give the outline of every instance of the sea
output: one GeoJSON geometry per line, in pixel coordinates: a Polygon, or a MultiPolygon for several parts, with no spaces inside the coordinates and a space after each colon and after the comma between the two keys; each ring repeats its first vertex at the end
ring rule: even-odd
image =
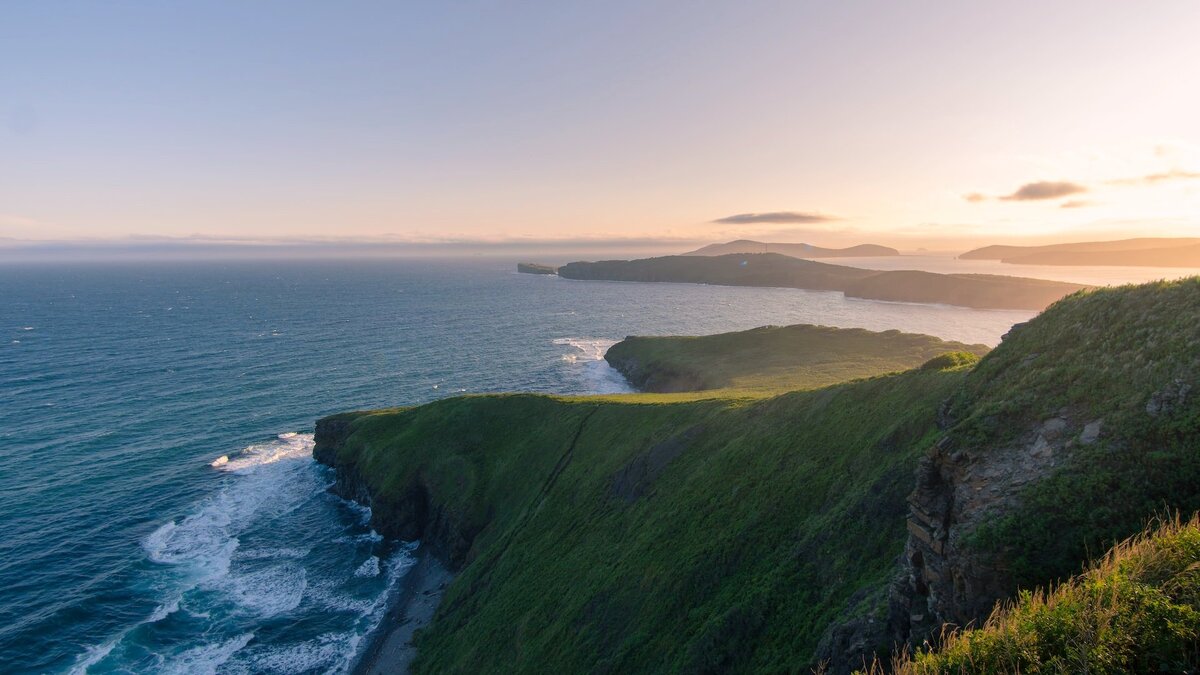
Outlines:
{"type": "MultiPolygon", "coordinates": [[[[798,323],[926,333],[969,343],[996,344],[1012,324],[1031,318],[1031,311],[996,311],[852,299],[838,293],[785,289],[579,281],[515,273],[515,260],[479,259],[203,261],[159,263],[7,263],[0,267],[0,673],[347,673],[383,617],[389,596],[402,584],[419,542],[386,541],[369,527],[369,510],[328,493],[333,475],[311,459],[314,420],[344,410],[415,404],[466,393],[517,391],[575,394],[629,392],[628,384],[602,361],[606,348],[627,335],[691,335],[798,323]]],[[[993,263],[932,257],[844,262],[954,271],[990,271],[993,263]]],[[[1105,269],[1069,271],[1088,283],[1113,283],[1183,275],[1178,271],[1105,269]]]]}

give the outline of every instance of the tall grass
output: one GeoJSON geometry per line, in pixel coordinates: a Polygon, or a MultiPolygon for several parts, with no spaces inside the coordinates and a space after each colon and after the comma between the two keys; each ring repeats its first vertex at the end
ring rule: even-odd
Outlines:
{"type": "Polygon", "coordinates": [[[1200,665],[1200,517],[1184,521],[1177,517],[1164,519],[1142,533],[1119,544],[1080,575],[1050,590],[1023,591],[1016,600],[999,604],[985,624],[978,629],[947,632],[939,649],[918,651],[915,655],[894,659],[889,670],[878,662],[866,672],[876,675],[888,670],[903,675],[925,675],[959,673],[1124,673],[1195,672],[1200,665]]]}

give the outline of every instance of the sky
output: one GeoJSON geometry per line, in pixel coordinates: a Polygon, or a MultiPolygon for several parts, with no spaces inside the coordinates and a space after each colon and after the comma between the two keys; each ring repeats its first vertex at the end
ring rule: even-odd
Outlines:
{"type": "Polygon", "coordinates": [[[0,7],[0,242],[142,241],[457,244],[687,247],[696,242],[751,238],[835,246],[866,242],[949,249],[998,242],[1036,243],[1131,236],[1200,236],[1200,4],[1193,0],[1150,2],[757,2],[288,2],[12,2],[0,7]]]}

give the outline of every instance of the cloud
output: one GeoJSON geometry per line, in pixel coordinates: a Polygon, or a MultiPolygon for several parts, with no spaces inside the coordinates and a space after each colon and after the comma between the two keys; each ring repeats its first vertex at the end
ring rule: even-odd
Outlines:
{"type": "Polygon", "coordinates": [[[988,197],[982,193],[974,192],[964,196],[964,199],[969,202],[975,203],[984,201],[988,199],[988,197]]]}
{"type": "Polygon", "coordinates": [[[1169,181],[1180,180],[1193,180],[1200,179],[1200,172],[1193,172],[1180,169],[1173,169],[1168,171],[1131,178],[1110,180],[1108,183],[1114,185],[1151,185],[1169,181]]]}
{"type": "Polygon", "coordinates": [[[1069,209],[1087,207],[1094,205],[1094,202],[1086,200],[1069,200],[1060,204],[1060,208],[1069,209]]]}
{"type": "Polygon", "coordinates": [[[711,221],[720,224],[759,224],[764,223],[803,224],[820,223],[838,220],[840,218],[819,214],[786,211],[782,212],[748,213],[733,215],[711,221]]]}
{"type": "Polygon", "coordinates": [[[1029,201],[1055,199],[1069,195],[1087,192],[1087,188],[1081,185],[1065,181],[1038,181],[1023,185],[1013,193],[999,198],[1006,201],[1029,201]]]}

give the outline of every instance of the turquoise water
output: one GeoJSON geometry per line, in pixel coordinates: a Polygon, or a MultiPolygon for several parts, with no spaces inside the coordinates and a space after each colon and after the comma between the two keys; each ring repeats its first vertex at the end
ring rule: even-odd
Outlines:
{"type": "Polygon", "coordinates": [[[325,492],[333,478],[310,459],[312,422],[321,415],[348,409],[417,403],[457,393],[514,390],[571,393],[623,391],[626,383],[599,360],[606,346],[628,334],[701,334],[772,324],[809,323],[922,332],[988,344],[1030,314],[846,299],[839,293],[687,285],[581,282],[513,273],[513,261],[463,261],[174,263],[169,265],[28,265],[0,269],[0,672],[341,672],[348,668],[381,615],[387,590],[404,579],[412,545],[382,541],[366,524],[368,513],[325,492]]]}

